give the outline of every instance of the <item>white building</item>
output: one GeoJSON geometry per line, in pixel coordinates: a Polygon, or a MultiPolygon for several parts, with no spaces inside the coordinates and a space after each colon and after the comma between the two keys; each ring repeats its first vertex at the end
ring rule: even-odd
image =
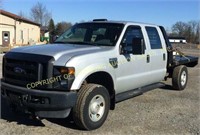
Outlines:
{"type": "Polygon", "coordinates": [[[186,44],[187,42],[185,38],[183,37],[169,37],[169,41],[172,43],[181,43],[186,44]]]}
{"type": "Polygon", "coordinates": [[[38,24],[27,19],[23,18],[19,16],[3,10],[0,10],[0,50],[1,48],[0,53],[3,49],[3,51],[7,50],[6,51],[10,49],[18,46],[27,45],[40,42],[40,24],[38,24]]]}

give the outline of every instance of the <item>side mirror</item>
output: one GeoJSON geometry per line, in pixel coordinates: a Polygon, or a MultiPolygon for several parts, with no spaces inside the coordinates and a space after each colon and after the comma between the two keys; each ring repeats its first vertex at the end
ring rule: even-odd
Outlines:
{"type": "Polygon", "coordinates": [[[135,36],[132,40],[132,53],[135,54],[144,54],[145,53],[145,49],[144,42],[143,38],[135,38],[135,36]]]}

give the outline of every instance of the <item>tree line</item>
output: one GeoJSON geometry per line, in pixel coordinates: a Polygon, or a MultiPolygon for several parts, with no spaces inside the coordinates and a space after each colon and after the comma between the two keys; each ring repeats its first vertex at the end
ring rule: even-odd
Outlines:
{"type": "Polygon", "coordinates": [[[176,23],[172,25],[171,31],[172,32],[168,34],[169,36],[174,37],[185,37],[187,42],[190,43],[199,44],[200,40],[200,21],[193,21],[185,22],[180,21],[176,22],[176,23]]]}

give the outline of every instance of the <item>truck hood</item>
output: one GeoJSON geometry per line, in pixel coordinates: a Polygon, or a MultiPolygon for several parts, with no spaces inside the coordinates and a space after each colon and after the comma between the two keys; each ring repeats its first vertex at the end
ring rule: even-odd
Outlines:
{"type": "Polygon", "coordinates": [[[95,53],[105,51],[107,51],[112,48],[110,47],[100,47],[88,45],[84,45],[68,44],[46,44],[48,45],[43,45],[29,46],[16,48],[11,50],[10,52],[25,53],[34,54],[50,56],[54,57],[54,58],[56,62],[59,58],[60,63],[61,61],[64,62],[63,59],[66,62],[70,59],[75,56],[83,55],[84,54],[95,53]]]}

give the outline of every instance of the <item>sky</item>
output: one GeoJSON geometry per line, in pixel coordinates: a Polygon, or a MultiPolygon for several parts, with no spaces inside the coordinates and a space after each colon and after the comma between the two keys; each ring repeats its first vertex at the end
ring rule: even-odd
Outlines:
{"type": "Polygon", "coordinates": [[[169,28],[178,21],[187,22],[193,20],[200,20],[200,0],[37,0],[1,0],[1,9],[17,14],[21,11],[27,16],[29,16],[31,7],[38,2],[43,3],[46,7],[52,14],[53,20],[54,18],[55,23],[59,22],[64,21],[75,23],[76,22],[92,20],[96,18],[105,18],[109,20],[119,20],[141,22],[150,23],[162,25],[167,28],[169,28]]]}

